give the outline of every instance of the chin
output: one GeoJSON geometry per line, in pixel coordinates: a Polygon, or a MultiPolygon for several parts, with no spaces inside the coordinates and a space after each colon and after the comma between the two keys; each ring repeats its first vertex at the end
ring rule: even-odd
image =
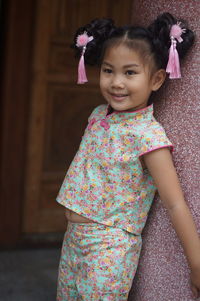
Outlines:
{"type": "Polygon", "coordinates": [[[128,106],[126,106],[122,104],[111,104],[113,103],[110,104],[112,108],[118,111],[123,111],[128,110],[131,108],[128,106]]]}

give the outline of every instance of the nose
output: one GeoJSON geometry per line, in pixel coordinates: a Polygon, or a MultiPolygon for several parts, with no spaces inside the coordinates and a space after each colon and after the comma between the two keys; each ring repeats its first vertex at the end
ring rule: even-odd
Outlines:
{"type": "Polygon", "coordinates": [[[116,74],[112,77],[112,81],[111,86],[114,88],[123,88],[124,86],[124,84],[122,76],[118,74],[116,74]]]}

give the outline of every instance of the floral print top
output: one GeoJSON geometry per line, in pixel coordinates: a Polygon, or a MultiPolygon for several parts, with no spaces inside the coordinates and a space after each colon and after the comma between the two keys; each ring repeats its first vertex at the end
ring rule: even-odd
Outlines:
{"type": "Polygon", "coordinates": [[[165,132],[161,125],[156,121],[153,115],[153,105],[144,108],[137,111],[120,111],[108,114],[108,105],[101,105],[94,110],[89,118],[89,122],[78,151],[67,173],[58,195],[57,201],[69,209],[87,218],[99,223],[120,228],[137,235],[141,234],[143,228],[156,191],[153,180],[147,169],[143,169],[140,159],[141,156],[147,153],[163,147],[172,147],[171,143],[166,136],[165,132]]]}

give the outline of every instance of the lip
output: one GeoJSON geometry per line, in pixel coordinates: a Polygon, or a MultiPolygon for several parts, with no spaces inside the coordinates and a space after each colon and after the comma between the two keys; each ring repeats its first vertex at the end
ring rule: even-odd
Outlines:
{"type": "Polygon", "coordinates": [[[116,101],[120,101],[118,102],[122,101],[128,97],[128,94],[124,94],[120,93],[116,94],[118,93],[110,93],[111,97],[116,101]]]}

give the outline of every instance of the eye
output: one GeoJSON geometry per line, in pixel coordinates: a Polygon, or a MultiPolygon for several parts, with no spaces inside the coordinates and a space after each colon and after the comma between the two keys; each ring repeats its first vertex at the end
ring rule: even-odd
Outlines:
{"type": "Polygon", "coordinates": [[[125,74],[130,76],[135,74],[137,73],[133,70],[127,70],[125,73],[125,74]]]}
{"type": "Polygon", "coordinates": [[[112,69],[108,68],[102,68],[102,72],[110,74],[111,72],[112,74],[112,69]]]}

